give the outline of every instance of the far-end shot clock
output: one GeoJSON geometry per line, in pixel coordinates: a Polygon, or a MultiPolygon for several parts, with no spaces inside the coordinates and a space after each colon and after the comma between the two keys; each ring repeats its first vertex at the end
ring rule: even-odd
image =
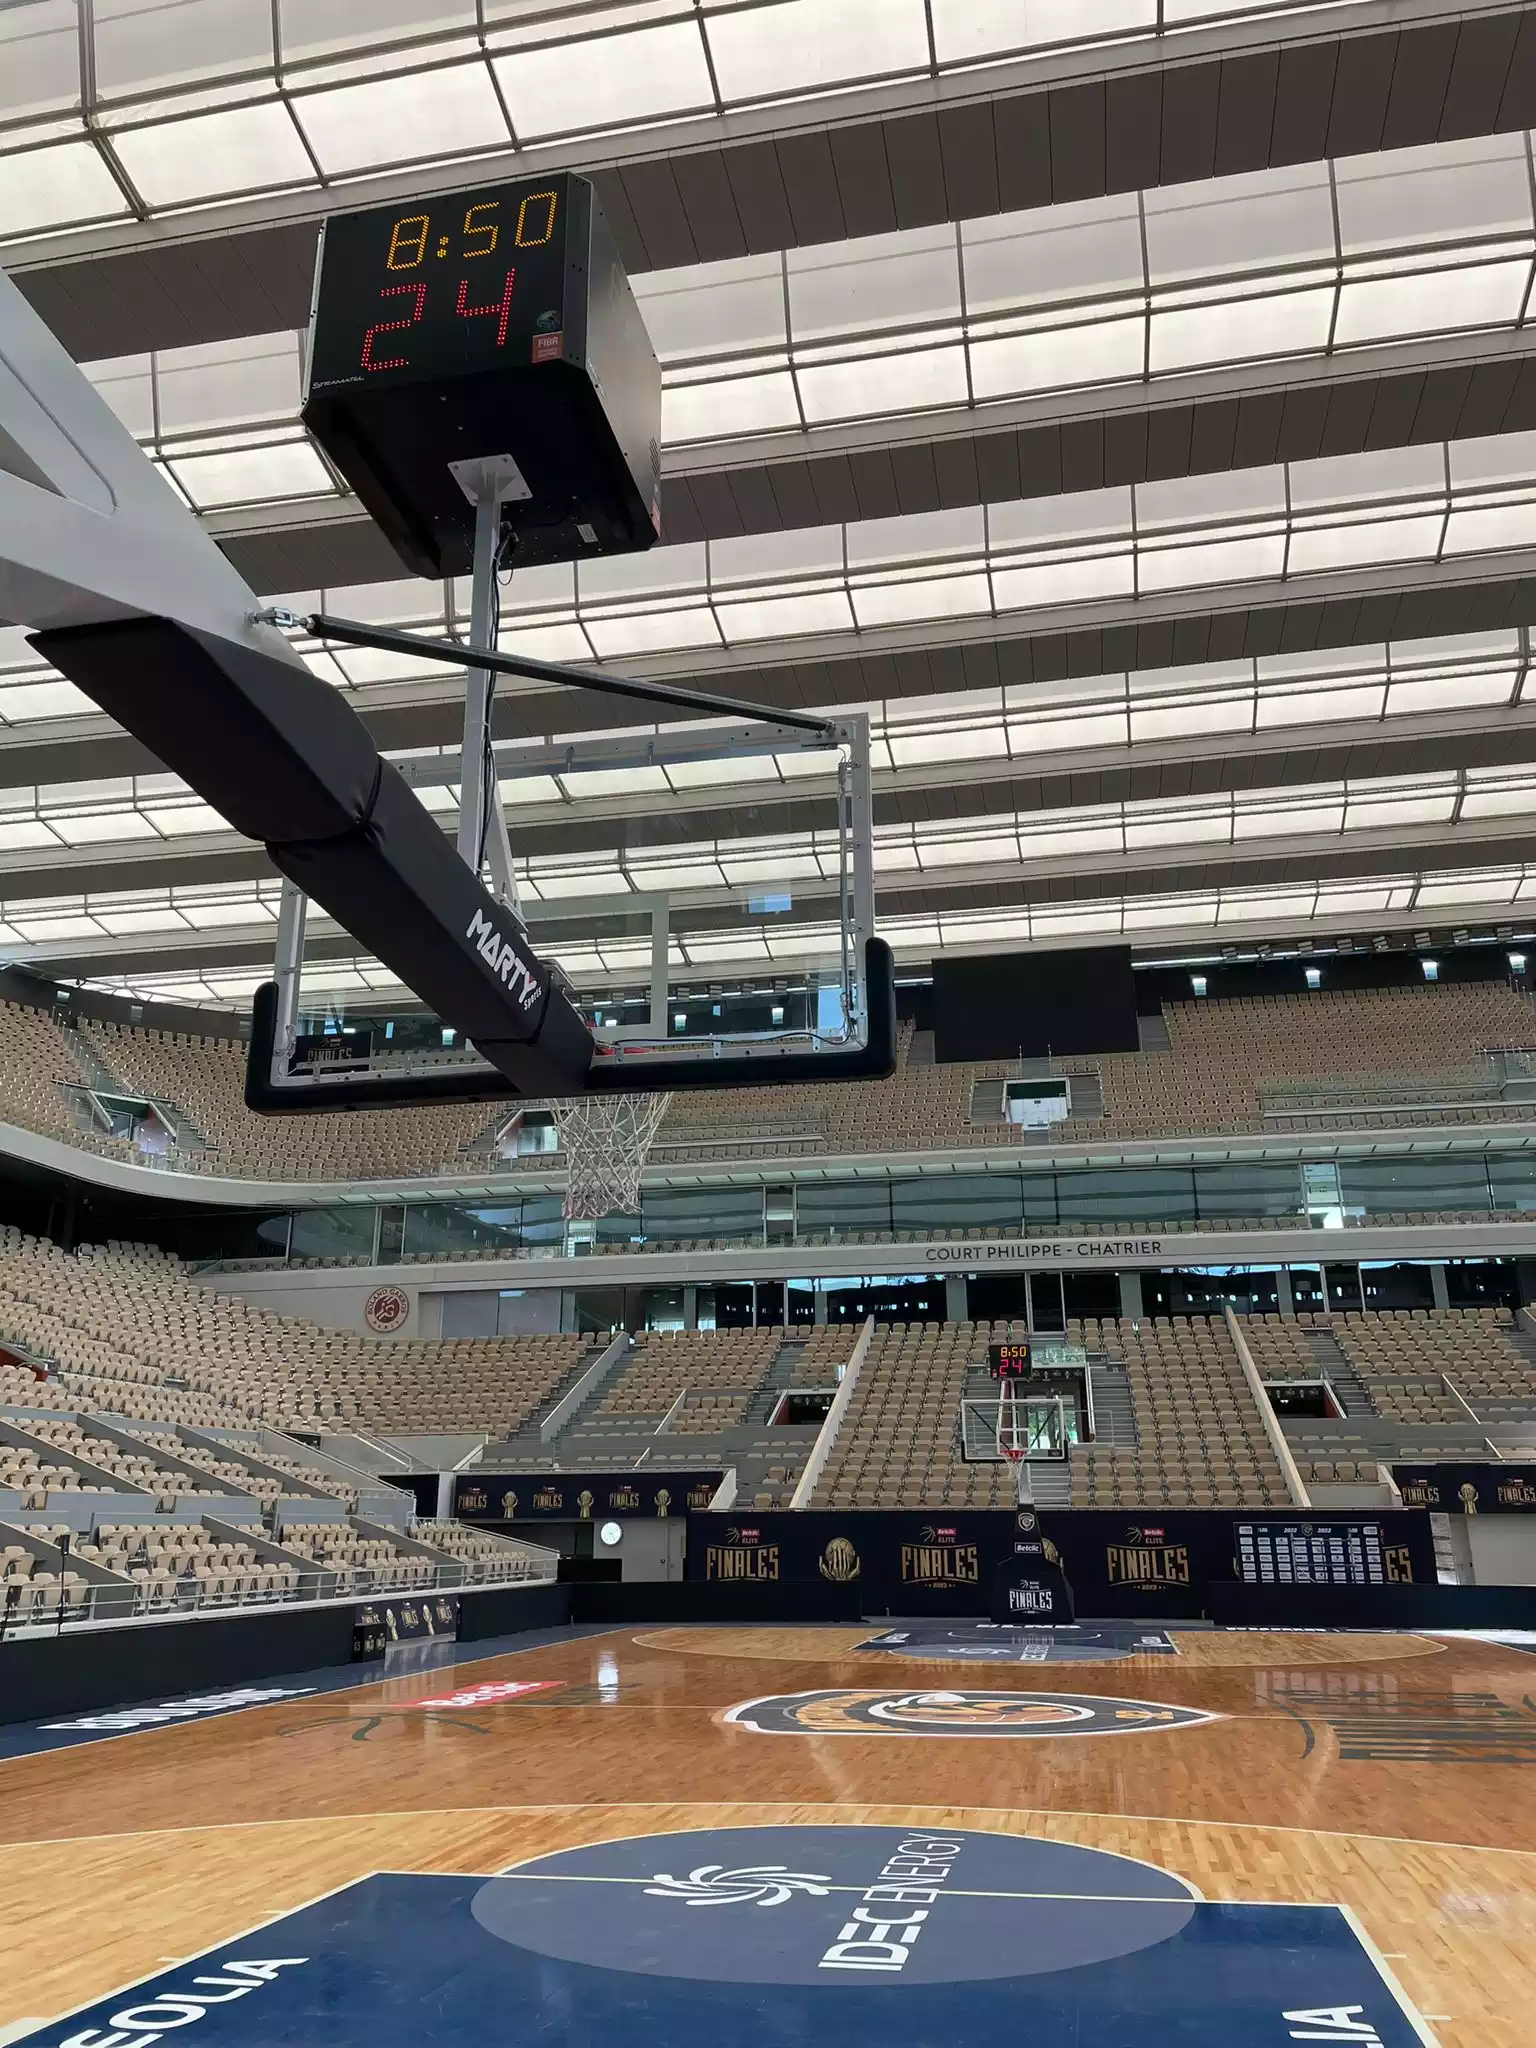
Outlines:
{"type": "Polygon", "coordinates": [[[499,461],[507,478],[502,530],[514,533],[519,564],[545,563],[648,548],[659,534],[661,376],[650,339],[590,182],[563,174],[328,219],[320,239],[303,421],[411,570],[431,578],[470,572],[476,513],[465,477],[484,461],[499,461]]]}

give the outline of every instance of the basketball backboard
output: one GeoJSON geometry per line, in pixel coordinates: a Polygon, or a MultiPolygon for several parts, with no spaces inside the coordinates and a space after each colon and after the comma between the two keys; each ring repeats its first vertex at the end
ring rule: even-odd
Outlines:
{"type": "MultiPolygon", "coordinates": [[[[632,1093],[827,1078],[886,1065],[895,1027],[889,954],[873,934],[872,811],[868,719],[851,713],[815,732],[776,723],[706,723],[494,749],[508,840],[499,890],[523,919],[531,949],[558,973],[597,1047],[588,1087],[632,1093]]],[[[345,1099],[356,1103],[508,1096],[506,1080],[366,959],[290,885],[284,896],[273,982],[257,999],[247,1093],[254,1107],[304,1110],[345,1099]]],[[[458,813],[459,753],[445,750],[396,761],[417,796],[450,830],[458,813]]]]}

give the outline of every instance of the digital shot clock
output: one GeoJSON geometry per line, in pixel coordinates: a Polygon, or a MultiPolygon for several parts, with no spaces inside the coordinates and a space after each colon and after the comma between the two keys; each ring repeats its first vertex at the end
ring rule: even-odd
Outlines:
{"type": "Polygon", "coordinates": [[[660,526],[660,369],[591,183],[570,173],[329,218],[321,234],[308,353],[304,423],[414,573],[437,577],[469,572],[476,516],[462,471],[492,460],[511,478],[502,523],[515,537],[514,564],[554,562],[649,547],[660,526]]]}
{"type": "Polygon", "coordinates": [[[1024,1340],[990,1344],[988,1348],[988,1361],[991,1374],[1000,1381],[1028,1378],[1034,1372],[1030,1344],[1024,1340]]]}

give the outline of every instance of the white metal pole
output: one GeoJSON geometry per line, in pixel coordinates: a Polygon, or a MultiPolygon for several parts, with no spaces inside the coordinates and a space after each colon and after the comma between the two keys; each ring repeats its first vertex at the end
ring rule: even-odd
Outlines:
{"type": "MultiPolygon", "coordinates": [[[[461,792],[457,847],[460,857],[478,876],[488,803],[486,751],[487,725],[492,679],[488,670],[476,669],[467,672],[460,777],[461,792]]],[[[475,647],[493,647],[495,579],[500,536],[499,499],[488,479],[477,497],[470,639],[475,647]]]]}

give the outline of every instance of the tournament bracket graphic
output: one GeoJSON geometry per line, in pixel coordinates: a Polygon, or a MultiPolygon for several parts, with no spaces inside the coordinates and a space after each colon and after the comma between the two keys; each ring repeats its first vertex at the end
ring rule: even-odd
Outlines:
{"type": "Polygon", "coordinates": [[[493,1877],[377,1874],[24,2037],[39,2048],[142,2048],[167,2037],[206,2048],[439,2048],[439,2044],[537,2038],[544,2048],[580,2048],[620,2038],[631,2048],[780,2048],[787,2040],[835,2048],[930,2048],[935,2041],[1028,2041],[1031,2048],[1253,2048],[1340,2039],[1364,2048],[1421,2048],[1432,2040],[1344,1907],[1207,1903],[1178,1876],[1119,1854],[1016,1834],[878,1826],[806,1825],[705,1829],[600,1842],[543,1856],[493,1877]]]}
{"type": "Polygon", "coordinates": [[[721,1717],[725,1723],[772,1735],[818,1735],[1051,1738],[1121,1734],[1201,1726],[1223,1717],[1199,1709],[1164,1703],[1053,1692],[928,1690],[899,1692],[858,1689],[827,1689],[761,1698],[734,1706],[721,1717]]]}

